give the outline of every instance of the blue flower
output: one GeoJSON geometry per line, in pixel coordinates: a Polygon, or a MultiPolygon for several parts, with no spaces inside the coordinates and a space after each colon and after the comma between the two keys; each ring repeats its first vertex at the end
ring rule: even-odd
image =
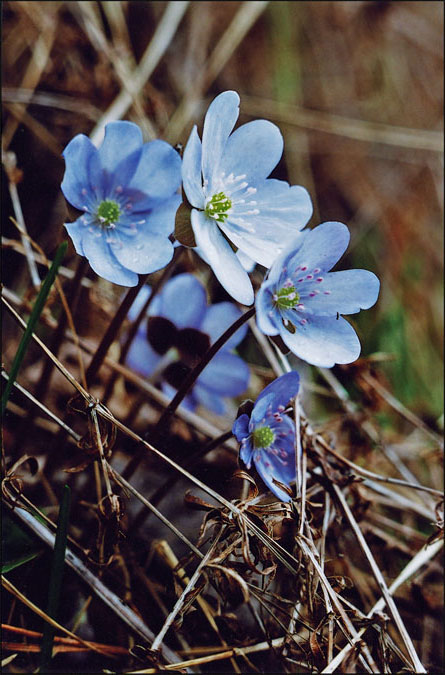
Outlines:
{"type": "Polygon", "coordinates": [[[181,198],[176,192],[181,182],[181,161],[177,152],[166,142],[157,139],[143,145],[142,134],[138,126],[130,122],[118,121],[107,124],[102,145],[98,150],[85,135],[79,134],[72,139],[63,152],[66,168],[61,188],[68,202],[85,213],[74,222],[65,224],[77,253],[86,257],[94,271],[100,276],[114,283],[124,286],[135,286],[138,282],[138,275],[153,272],[165,266],[172,259],[173,247],[168,238],[174,228],[175,214],[181,198]]]}
{"type": "Polygon", "coordinates": [[[295,370],[281,376],[268,385],[257,398],[250,417],[246,414],[242,414],[234,423],[232,430],[240,445],[240,458],[249,470],[253,461],[258,472],[264,482],[275,495],[283,501],[290,501],[290,496],[274,482],[274,479],[288,486],[296,477],[295,442],[295,426],[293,422],[284,412],[290,401],[297,395],[299,388],[299,375],[295,370]]]}
{"type": "Polygon", "coordinates": [[[205,118],[201,143],[195,126],[192,131],[184,152],[182,171],[184,191],[192,207],[191,222],[196,242],[205,255],[217,278],[230,295],[243,304],[252,304],[254,297],[251,282],[229,241],[243,253],[265,267],[270,267],[274,259],[308,221],[312,213],[311,200],[306,190],[298,186],[289,186],[286,182],[267,178],[279,161],[283,150],[283,140],[279,129],[267,120],[256,120],[243,125],[231,134],[239,113],[239,95],[233,91],[226,91],[218,96],[210,105],[205,118]]]}
{"type": "Polygon", "coordinates": [[[352,326],[339,315],[356,313],[375,304],[379,291],[379,279],[371,272],[359,269],[334,272],[328,272],[342,255],[348,246],[350,236],[347,226],[338,222],[326,222],[311,230],[299,234],[292,247],[277,259],[270,270],[256,297],[257,323],[262,333],[272,336],[279,334],[286,345],[294,354],[312,364],[323,367],[331,367],[336,363],[350,363],[357,359],[360,353],[360,342],[352,326]]]}
{"type": "MultiPolygon", "coordinates": [[[[190,371],[200,360],[207,350],[242,313],[232,302],[219,302],[208,307],[205,288],[192,274],[183,273],[168,281],[149,307],[149,317],[140,326],[127,355],[127,362],[130,367],[161,387],[168,396],[172,397],[190,371]]],[[[191,411],[200,404],[219,415],[226,412],[224,398],[237,396],[246,390],[249,382],[249,367],[233,350],[245,336],[248,327],[244,324],[225,344],[200,374],[193,388],[182,404],[191,411]]],[[[129,318],[134,320],[151,293],[149,286],[143,286],[129,313],[129,318]]]]}

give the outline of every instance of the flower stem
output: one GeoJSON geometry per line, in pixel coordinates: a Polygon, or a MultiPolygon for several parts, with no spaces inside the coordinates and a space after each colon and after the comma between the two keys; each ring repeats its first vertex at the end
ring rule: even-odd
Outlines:
{"type": "Polygon", "coordinates": [[[145,283],[149,275],[147,274],[140,277],[139,282],[135,287],[130,288],[110,324],[86,372],[86,379],[89,386],[100,368],[107,354],[109,348],[118,333],[125,318],[140,289],[145,283]]]}
{"type": "MultiPolygon", "coordinates": [[[[137,317],[129,329],[127,337],[123,345],[119,358],[119,363],[123,364],[139,327],[145,317],[149,307],[160,290],[173,273],[182,254],[185,249],[182,246],[180,249],[176,249],[173,260],[163,271],[161,276],[157,282],[153,285],[151,294],[144,304],[137,317]]],[[[113,388],[118,375],[117,372],[113,372],[108,382],[103,396],[101,400],[105,404],[112,394],[113,388]]]]}
{"type": "Polygon", "coordinates": [[[234,333],[255,314],[255,306],[248,310],[227,329],[213,345],[209,348],[200,361],[191,371],[188,375],[172,400],[162,414],[154,430],[156,436],[165,424],[166,425],[201,373],[215,355],[234,333]]]}
{"type": "MultiPolygon", "coordinates": [[[[151,439],[157,438],[160,434],[162,429],[165,429],[170,419],[201,373],[218,351],[240,327],[250,319],[255,313],[255,306],[248,310],[228,328],[212,346],[208,350],[204,355],[201,360],[188,375],[172,400],[160,417],[153,431],[149,433],[151,439]]],[[[144,449],[141,447],[134,455],[126,467],[122,474],[127,481],[131,477],[145,454],[144,449]]]]}

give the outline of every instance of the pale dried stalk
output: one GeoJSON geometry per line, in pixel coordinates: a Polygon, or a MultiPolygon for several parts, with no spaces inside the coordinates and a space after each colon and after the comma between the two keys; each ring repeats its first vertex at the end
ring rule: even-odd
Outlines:
{"type": "Polygon", "coordinates": [[[199,557],[202,559],[203,555],[199,549],[192,544],[184,534],[153,505],[138,491],[116,471],[107,463],[108,470],[110,471],[115,481],[125,489],[130,492],[163,523],[184,543],[199,557]]]}
{"type": "MultiPolygon", "coordinates": [[[[440,550],[443,546],[443,540],[440,540],[428,546],[423,547],[410,561],[391,585],[388,590],[389,594],[394,594],[398,588],[416,573],[420,568],[431,560],[440,550]]],[[[367,627],[364,627],[359,630],[358,637],[353,640],[352,644],[347,644],[336,656],[322,672],[327,674],[332,673],[339,667],[344,659],[348,654],[367,629],[367,627]]],[[[366,616],[370,618],[385,607],[385,600],[382,596],[366,616]]]]}
{"type": "Polygon", "coordinates": [[[121,119],[132,105],[133,99],[142,89],[150,77],[169,45],[189,4],[188,0],[178,0],[173,2],[169,2],[155,33],[142,57],[138,67],[131,74],[128,84],[129,89],[123,89],[111,105],[104,113],[90,135],[92,142],[97,145],[102,141],[106,124],[111,121],[121,119]]]}
{"type": "MultiPolygon", "coordinates": [[[[302,536],[298,536],[297,542],[301,548],[304,555],[309,559],[317,573],[323,587],[326,591],[334,607],[340,616],[345,627],[354,640],[358,640],[358,634],[355,628],[338,599],[337,595],[330,584],[324,572],[316,558],[318,551],[312,551],[308,540],[302,536]]],[[[362,649],[363,655],[366,659],[373,673],[380,672],[371,655],[367,646],[363,645],[362,649]]]]}
{"type": "Polygon", "coordinates": [[[254,336],[257,341],[270,364],[273,371],[276,377],[279,377],[283,372],[280,363],[276,357],[274,352],[269,341],[265,335],[258,329],[256,322],[255,317],[252,317],[248,322],[250,328],[254,336]]]}
{"type": "MultiPolygon", "coordinates": [[[[30,400],[32,403],[42,410],[42,412],[46,415],[67,432],[71,436],[75,439],[77,443],[82,437],[74,431],[62,420],[57,416],[42,403],[23,387],[15,381],[14,383],[14,387],[30,400]]],[[[4,379],[7,380],[9,379],[8,375],[3,369],[1,374],[4,379]]],[[[8,401],[8,408],[10,404],[8,401]]]]}
{"type": "Polygon", "coordinates": [[[415,129],[404,127],[399,127],[382,123],[343,117],[338,115],[308,109],[285,103],[247,96],[244,96],[243,103],[245,112],[254,116],[259,115],[281,123],[333,134],[356,140],[374,143],[379,143],[424,151],[443,153],[444,140],[443,133],[439,131],[424,129],[415,129]]]}
{"type": "Polygon", "coordinates": [[[310,436],[330,454],[332,455],[338,460],[351,468],[360,475],[370,478],[374,481],[380,481],[413,489],[419,491],[428,493],[437,497],[441,497],[442,493],[436,489],[421,485],[417,483],[413,483],[395,478],[383,476],[380,475],[363,468],[338,453],[327,443],[323,437],[313,432],[309,425],[306,428],[305,433],[310,436]]]}
{"type": "MultiPolygon", "coordinates": [[[[399,493],[386,487],[379,482],[375,482],[371,480],[364,480],[362,485],[376,493],[382,495],[383,497],[379,499],[379,503],[391,506],[393,508],[399,508],[403,510],[411,511],[420,515],[430,521],[435,521],[435,514],[433,508],[427,508],[423,505],[418,503],[399,493]]],[[[372,499],[376,501],[373,494],[372,499]]]]}
{"type": "MultiPolygon", "coordinates": [[[[61,373],[72,385],[76,389],[78,393],[82,395],[85,400],[90,400],[90,396],[87,391],[83,388],[65,367],[51,352],[35,333],[32,333],[32,338],[52,361],[61,373]]],[[[19,324],[24,328],[26,328],[26,323],[3,296],[2,296],[1,300],[8,310],[19,324]]]]}
{"type": "MultiPolygon", "coordinates": [[[[154,634],[131,608],[121,601],[119,597],[115,594],[98,579],[71,550],[67,547],[65,561],[106,605],[134,631],[143,639],[151,643],[154,637],[154,634]]],[[[55,536],[30,513],[21,508],[15,508],[14,513],[47,545],[54,549],[55,536]]],[[[167,659],[174,663],[178,657],[168,646],[163,645],[162,649],[167,659]]],[[[66,632],[67,631],[58,625],[56,627],[66,632]]],[[[71,636],[80,640],[76,635],[71,636]]]]}
{"type": "MultiPolygon", "coordinates": [[[[105,357],[103,364],[122,376],[141,390],[147,393],[151,399],[155,401],[165,408],[171,400],[163,392],[157,389],[143,378],[132,371],[127,367],[115,361],[109,357],[105,357]]],[[[191,412],[180,406],[174,413],[179,417],[209,438],[217,438],[221,433],[222,429],[214,424],[209,422],[198,414],[191,412]]],[[[23,328],[26,325],[19,315],[9,304],[5,297],[18,306],[22,303],[17,296],[7,289],[2,290],[4,298],[5,304],[16,320],[23,328]]],[[[82,350],[89,354],[94,354],[97,348],[95,344],[83,338],[79,338],[78,343],[82,350]]],[[[224,442],[224,446],[232,450],[237,451],[238,447],[232,438],[224,442]]],[[[53,328],[57,327],[57,322],[50,317],[46,317],[45,320],[48,325],[53,328]]],[[[71,331],[67,331],[66,338],[75,344],[78,344],[71,331]]],[[[50,351],[46,347],[45,353],[54,361],[50,351]]],[[[38,339],[36,341],[42,346],[38,339]]]]}
{"type": "MultiPolygon", "coordinates": [[[[187,585],[190,581],[184,568],[179,566],[179,561],[166,540],[161,540],[155,544],[155,549],[158,555],[165,561],[178,577],[183,585],[187,585]]],[[[216,634],[223,647],[227,648],[228,645],[222,637],[215,621],[212,608],[206,600],[200,595],[197,596],[196,601],[212,629],[216,634]]],[[[240,673],[241,672],[235,660],[231,657],[231,661],[234,672],[240,673]]]]}
{"type": "Polygon", "coordinates": [[[1,582],[3,587],[12,594],[24,604],[33,612],[55,628],[66,634],[77,642],[90,649],[104,655],[107,655],[107,653],[95,645],[84,640],[67,629],[56,621],[33,603],[14,586],[5,576],[1,575],[1,582]]]}
{"type": "MultiPolygon", "coordinates": [[[[131,430],[118,420],[86,391],[75,379],[71,374],[33,332],[32,337],[52,360],[60,371],[84,398],[90,404],[95,403],[98,414],[139,443],[178,471],[244,521],[248,527],[278,557],[291,573],[298,574],[298,561],[276,542],[251,521],[247,517],[241,510],[198,479],[131,430]]],[[[27,325],[3,297],[3,302],[23,328],[27,325]]]]}
{"type": "Polygon", "coordinates": [[[416,673],[424,673],[428,672],[424,668],[416,652],[411,639],[406,629],[396,605],[391,595],[381,572],[347,502],[340,488],[335,483],[332,486],[361,548],[368,561],[373,574],[382,593],[383,597],[397,627],[412,661],[414,669],[416,673]]]}
{"type": "Polygon", "coordinates": [[[209,561],[219,541],[223,529],[221,528],[208,551],[202,559],[180,597],[178,599],[160,631],[152,643],[151,649],[155,650],[159,648],[165,636],[175,619],[175,618],[183,605],[187,595],[194,587],[203,569],[209,561]]]}
{"type": "MultiPolygon", "coordinates": [[[[130,51],[121,49],[119,54],[117,49],[109,44],[103,29],[97,4],[87,0],[82,0],[71,4],[71,9],[76,16],[80,13],[84,30],[86,31],[91,42],[95,46],[97,53],[105,53],[112,64],[123,91],[127,92],[132,97],[132,105],[137,116],[137,121],[150,141],[157,137],[156,130],[150,120],[145,113],[143,100],[140,90],[133,91],[133,70],[137,70],[130,51]]],[[[120,8],[120,15],[122,11],[120,3],[110,2],[104,9],[108,19],[116,14],[116,8],[120,8]]],[[[113,20],[112,25],[116,25],[113,20]]]]}
{"type": "Polygon", "coordinates": [[[416,415],[409,410],[384,387],[380,383],[377,379],[367,372],[361,374],[361,378],[365,380],[377,393],[382,398],[395,410],[412,424],[419,429],[442,447],[443,447],[443,439],[433,431],[416,415]]]}
{"type": "MultiPolygon", "coordinates": [[[[286,637],[281,637],[259,643],[246,647],[232,647],[226,651],[220,652],[173,664],[164,666],[165,670],[170,670],[198,666],[207,663],[211,663],[215,661],[228,659],[232,656],[243,656],[249,654],[267,651],[271,648],[278,648],[285,644],[286,637]]],[[[152,667],[147,669],[132,671],[128,671],[128,675],[146,675],[160,672],[152,667]]]]}
{"type": "Polygon", "coordinates": [[[15,216],[16,219],[19,224],[22,231],[21,236],[22,243],[25,253],[31,280],[35,289],[39,289],[41,281],[38,273],[37,266],[32,253],[32,248],[29,240],[27,237],[27,230],[14,176],[14,172],[16,168],[17,162],[15,153],[11,152],[2,152],[2,159],[8,178],[8,187],[15,216]]]}
{"type": "Polygon", "coordinates": [[[101,435],[97,416],[96,409],[93,407],[89,413],[91,418],[93,422],[96,444],[99,451],[100,460],[105,483],[107,494],[109,499],[111,500],[113,496],[109,475],[109,467],[107,462],[105,458],[101,435]]]}
{"type": "Polygon", "coordinates": [[[268,5],[268,0],[250,0],[243,2],[234,18],[216,45],[204,69],[198,77],[194,86],[187,92],[171,118],[165,134],[167,140],[172,143],[177,142],[192,117],[195,113],[197,101],[216,78],[252,26],[268,5]]]}
{"type": "MultiPolygon", "coordinates": [[[[372,442],[376,444],[388,460],[397,470],[407,483],[414,485],[420,485],[417,479],[405,465],[397,454],[381,442],[379,434],[369,420],[366,419],[361,422],[361,429],[365,432],[372,442]]],[[[318,368],[318,370],[331,387],[333,391],[342,403],[343,407],[351,416],[359,410],[357,404],[351,400],[347,391],[332,372],[331,370],[324,368],[318,368]]],[[[392,479],[391,482],[395,482],[399,479],[392,479]]],[[[436,442],[439,437],[435,436],[436,442]]],[[[414,424],[413,419],[409,420],[414,424]]],[[[393,396],[393,401],[397,401],[393,396]]],[[[412,414],[412,418],[416,417],[412,414]]],[[[425,490],[430,492],[430,489],[425,490]]]]}
{"type": "Polygon", "coordinates": [[[2,98],[5,103],[21,103],[30,104],[70,111],[83,116],[87,117],[93,121],[99,120],[101,111],[88,101],[76,98],[75,100],[68,96],[46,92],[36,92],[30,89],[11,87],[2,87],[2,98]]]}
{"type": "MultiPolygon", "coordinates": [[[[22,79],[20,86],[29,89],[35,89],[37,86],[49,60],[52,47],[56,34],[56,17],[61,3],[54,3],[54,17],[47,14],[39,20],[39,30],[41,31],[33,46],[32,56],[22,79]]],[[[15,107],[15,119],[8,119],[2,134],[2,146],[6,151],[9,146],[20,122],[23,116],[26,112],[26,105],[18,104],[15,107]]],[[[26,4],[22,6],[28,12],[26,4]]]]}
{"type": "MultiPolygon", "coordinates": [[[[85,371],[79,341],[79,337],[75,328],[73,316],[60,280],[57,275],[55,282],[55,287],[59,295],[66,317],[69,326],[71,330],[72,338],[76,348],[77,361],[79,366],[80,378],[83,386],[86,387],[85,371]]],[[[12,221],[19,231],[22,237],[37,251],[46,267],[50,269],[51,264],[41,246],[36,242],[27,234],[26,230],[22,231],[20,224],[12,220],[12,221]]]]}
{"type": "MultiPolygon", "coordinates": [[[[1,236],[1,241],[2,247],[10,248],[19,253],[25,255],[23,244],[17,240],[1,236]]],[[[58,268],[58,274],[69,279],[73,279],[75,275],[75,271],[62,265],[58,268]]],[[[52,262],[45,256],[35,252],[31,252],[35,261],[49,266],[52,262]]],[[[19,298],[10,290],[3,287],[2,292],[15,304],[20,304],[21,302],[19,298]]],[[[81,283],[83,287],[90,288],[94,285],[90,279],[83,277],[81,283]]]]}

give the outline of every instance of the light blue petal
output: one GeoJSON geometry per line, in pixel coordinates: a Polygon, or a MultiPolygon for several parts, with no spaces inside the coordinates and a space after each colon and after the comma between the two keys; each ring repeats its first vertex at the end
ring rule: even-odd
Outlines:
{"type": "Polygon", "coordinates": [[[233,354],[225,352],[219,352],[214,356],[212,360],[206,367],[198,378],[198,382],[209,390],[221,396],[230,397],[238,396],[246,391],[249,382],[250,372],[246,363],[239,357],[233,354]]]}
{"type": "MultiPolygon", "coordinates": [[[[232,302],[222,302],[212,305],[208,308],[200,327],[200,330],[208,335],[212,344],[238,319],[242,316],[242,312],[232,302]]],[[[229,350],[235,348],[242,340],[245,336],[248,328],[246,323],[240,327],[224,345],[224,350],[229,350]]]]}
{"type": "Polygon", "coordinates": [[[220,172],[220,165],[227,142],[229,136],[238,118],[239,112],[239,97],[237,93],[233,91],[226,91],[216,97],[210,105],[206,114],[204,123],[202,139],[202,170],[203,178],[208,181],[208,194],[213,194],[213,179],[218,180],[220,172]]]}
{"type": "Polygon", "coordinates": [[[243,414],[237,418],[234,423],[232,427],[232,432],[236,438],[239,443],[241,443],[243,439],[248,437],[250,433],[249,428],[249,418],[247,414],[243,414]]]}
{"type": "Polygon", "coordinates": [[[204,209],[205,203],[204,193],[202,187],[202,176],[201,172],[202,152],[202,146],[198,134],[196,124],[192,130],[183,154],[182,171],[183,186],[186,195],[191,205],[197,208],[204,209]]]}
{"type": "Polygon", "coordinates": [[[85,231],[86,226],[82,220],[86,216],[82,216],[75,221],[71,223],[65,223],[64,225],[72,241],[77,254],[84,256],[85,254],[83,250],[82,242],[82,238],[85,231]]]}
{"type": "Polygon", "coordinates": [[[246,182],[252,185],[267,178],[280,160],[283,150],[283,138],[281,132],[275,124],[265,120],[256,120],[243,125],[234,131],[228,140],[220,166],[228,177],[232,172],[235,177],[246,174],[246,182]]]}
{"type": "Polygon", "coordinates": [[[70,141],[62,153],[66,164],[65,172],[61,187],[65,197],[72,205],[81,210],[88,211],[93,211],[96,203],[103,198],[102,172],[97,148],[92,143],[89,138],[80,133],[70,141]]]}
{"type": "Polygon", "coordinates": [[[263,402],[268,400],[268,407],[271,406],[271,412],[279,412],[287,407],[290,401],[298,394],[300,377],[297,371],[290,371],[277,378],[264,388],[257,399],[250,418],[257,424],[264,415],[263,408],[263,402]]]}
{"type": "Polygon", "coordinates": [[[246,272],[251,273],[254,269],[256,265],[256,262],[250,257],[244,253],[240,250],[238,250],[236,254],[246,272]]]}
{"type": "Polygon", "coordinates": [[[319,316],[332,316],[337,313],[344,314],[352,314],[368,308],[375,304],[379,293],[380,283],[376,275],[369,271],[358,269],[348,270],[328,273],[317,278],[321,281],[312,283],[306,294],[301,296],[301,301],[305,307],[305,314],[315,314],[319,316]]]}
{"type": "Polygon", "coordinates": [[[312,214],[312,205],[309,195],[305,189],[299,186],[289,186],[286,182],[270,179],[258,185],[256,194],[246,198],[244,203],[238,204],[234,203],[232,211],[225,222],[220,227],[237,247],[260,264],[269,268],[280,254],[294,243],[300,231],[308,221],[312,214]]]}
{"type": "Polygon", "coordinates": [[[228,242],[224,238],[215,222],[211,219],[206,217],[204,213],[192,209],[191,216],[191,221],[197,245],[202,249],[217,278],[225,289],[234,299],[243,304],[248,305],[252,304],[254,299],[253,289],[249,278],[228,242]]]}
{"type": "Polygon", "coordinates": [[[117,185],[123,186],[128,184],[136,169],[139,155],[136,151],[141,149],[143,142],[142,132],[136,124],[126,121],[115,121],[107,124],[105,128],[105,135],[101,146],[98,151],[102,167],[111,179],[108,186],[108,190],[117,185]],[[129,164],[128,159],[133,154],[133,159],[129,164]],[[116,176],[112,175],[116,172],[116,176]]]}
{"type": "Polygon", "coordinates": [[[149,198],[143,198],[147,206],[147,211],[139,211],[139,203],[134,204],[134,210],[129,214],[124,213],[119,218],[119,225],[131,230],[138,229],[140,224],[145,224],[150,231],[154,234],[160,234],[167,237],[174,232],[176,211],[181,202],[181,196],[175,193],[173,196],[165,200],[160,201],[149,198]]]}
{"type": "Polygon", "coordinates": [[[175,194],[170,198],[163,202],[152,210],[147,217],[147,224],[151,232],[168,236],[174,231],[175,225],[175,218],[176,212],[182,200],[180,194],[175,194]]]}
{"type": "Polygon", "coordinates": [[[117,260],[125,267],[130,270],[139,274],[146,274],[151,273],[163,268],[169,263],[173,256],[174,249],[172,244],[167,237],[153,233],[145,226],[140,228],[136,236],[130,237],[117,232],[117,235],[121,245],[112,246],[112,250],[117,260]]]}
{"type": "Polygon", "coordinates": [[[198,380],[193,389],[193,395],[197,402],[201,405],[217,415],[224,415],[227,409],[226,404],[219,394],[213,392],[204,386],[200,385],[198,380]]]}
{"type": "Polygon", "coordinates": [[[145,303],[151,295],[151,288],[147,285],[143,285],[139,291],[128,312],[127,316],[130,321],[135,321],[137,318],[145,303]]]}
{"type": "Polygon", "coordinates": [[[253,457],[253,451],[254,453],[253,445],[251,437],[247,437],[240,447],[239,457],[248,469],[250,470],[253,457]]]}
{"type": "Polygon", "coordinates": [[[255,429],[255,428],[259,426],[263,426],[267,423],[266,420],[272,409],[273,398],[273,394],[267,394],[264,396],[258,398],[255,404],[251,414],[250,429],[252,433],[255,429]]]}
{"type": "Polygon", "coordinates": [[[112,173],[121,161],[134,151],[141,147],[143,143],[142,133],[138,125],[128,121],[115,121],[107,124],[105,128],[105,134],[103,142],[98,151],[102,167],[112,173]]]}
{"type": "Polygon", "coordinates": [[[330,368],[337,363],[350,363],[356,360],[360,353],[360,343],[354,329],[346,320],[341,317],[337,320],[336,318],[305,315],[304,317],[307,321],[306,325],[296,324],[296,331],[293,335],[283,327],[281,331],[281,336],[284,342],[295,355],[313,365],[330,368]]]}
{"type": "Polygon", "coordinates": [[[281,320],[278,311],[275,309],[273,301],[273,295],[275,287],[273,283],[266,280],[261,286],[257,294],[255,302],[256,308],[256,320],[258,327],[263,334],[273,336],[279,333],[281,325],[281,320]]]}
{"type": "Polygon", "coordinates": [[[119,285],[130,287],[137,285],[138,279],[137,275],[120,264],[112,252],[109,245],[106,241],[106,235],[97,228],[92,232],[88,230],[83,237],[82,242],[84,253],[88,260],[92,268],[98,275],[107,280],[119,285]]]}
{"type": "Polygon", "coordinates": [[[292,259],[296,252],[301,247],[303,239],[310,231],[308,229],[307,231],[299,232],[296,237],[283,251],[274,261],[272,266],[268,272],[266,281],[264,283],[271,287],[276,286],[279,288],[279,283],[285,281],[288,273],[288,262],[292,259]]]}
{"type": "Polygon", "coordinates": [[[153,373],[161,358],[152,348],[148,342],[145,329],[141,325],[131,345],[126,358],[126,362],[129,367],[136,372],[148,378],[153,373]]]}
{"type": "Polygon", "coordinates": [[[289,502],[291,498],[288,494],[273,482],[274,478],[280,482],[289,486],[296,478],[295,452],[294,443],[294,435],[290,434],[289,436],[277,440],[273,445],[271,449],[265,449],[254,451],[253,458],[254,463],[257,470],[262,479],[276,497],[285,502],[289,502]]]}
{"type": "Polygon", "coordinates": [[[342,223],[333,221],[335,222],[325,222],[316,227],[312,230],[308,231],[301,245],[291,259],[289,265],[289,270],[291,271],[296,268],[303,268],[306,274],[313,271],[314,268],[329,271],[341,257],[345,251],[349,243],[350,235],[347,226],[342,223]]]}
{"type": "MultiPolygon", "coordinates": [[[[173,322],[178,329],[187,328],[193,328],[200,329],[201,323],[206,311],[207,304],[206,291],[202,284],[192,274],[184,273],[176,276],[167,282],[159,296],[160,302],[160,306],[157,310],[157,315],[168,319],[173,322]]],[[[154,314],[151,310],[149,314],[154,314]]]]}
{"type": "MultiPolygon", "coordinates": [[[[160,200],[169,198],[175,193],[181,182],[181,158],[174,148],[164,141],[160,140],[155,140],[145,144],[144,145],[141,152],[140,159],[137,169],[129,185],[132,189],[139,190],[152,199],[160,200]]],[[[143,210],[146,204],[138,204],[138,210],[143,210]]]]}

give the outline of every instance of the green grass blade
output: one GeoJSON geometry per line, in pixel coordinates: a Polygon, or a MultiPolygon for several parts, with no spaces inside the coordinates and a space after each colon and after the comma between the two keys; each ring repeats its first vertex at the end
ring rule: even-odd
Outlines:
{"type": "MultiPolygon", "coordinates": [[[[57,619],[64,567],[65,556],[67,541],[67,535],[71,495],[70,488],[65,484],[61,501],[53,554],[49,585],[47,613],[51,618],[57,619]]],[[[39,672],[44,673],[49,672],[49,666],[52,654],[54,634],[54,627],[45,622],[43,633],[41,651],[41,660],[39,672]]]]}
{"type": "Polygon", "coordinates": [[[15,381],[33,332],[42,311],[51,288],[55,280],[58,269],[66,252],[68,242],[63,242],[58,248],[52,264],[39,292],[29,318],[28,323],[21,340],[11,368],[8,381],[3,392],[1,404],[1,415],[3,417],[12,387],[15,381]]]}

